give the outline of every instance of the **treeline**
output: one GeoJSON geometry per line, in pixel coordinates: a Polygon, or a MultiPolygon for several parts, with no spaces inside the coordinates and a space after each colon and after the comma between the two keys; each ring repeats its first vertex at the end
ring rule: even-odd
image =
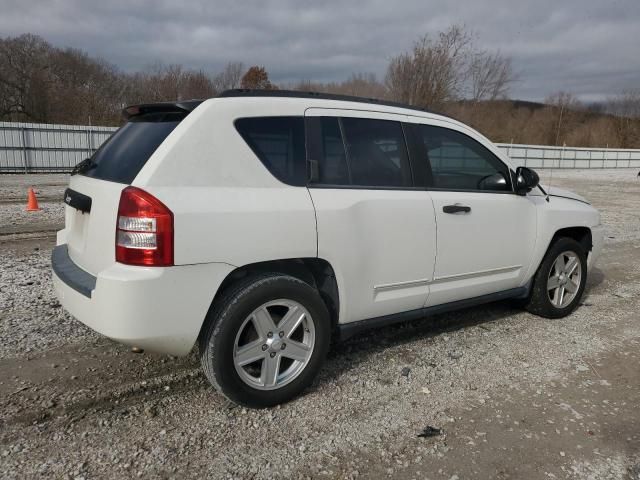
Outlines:
{"type": "Polygon", "coordinates": [[[121,122],[120,111],[124,106],[137,103],[211,97],[224,90],[232,88],[286,89],[309,90],[391,100],[443,112],[473,126],[496,142],[623,148],[640,148],[640,90],[621,93],[597,105],[584,105],[571,94],[561,92],[550,95],[543,104],[508,100],[510,87],[517,79],[509,58],[498,52],[478,49],[472,35],[458,25],[433,36],[425,36],[416,41],[412,49],[390,59],[385,76],[381,81],[374,74],[356,73],[344,81],[324,83],[308,80],[278,85],[271,82],[267,70],[261,66],[245,67],[241,62],[229,62],[221,72],[187,69],[180,65],[156,64],[130,74],[99,58],[94,58],[79,49],[55,47],[36,35],[28,34],[0,39],[0,120],[46,123],[117,125],[121,122]]]}
{"type": "Polygon", "coordinates": [[[448,104],[444,111],[454,117],[476,128],[495,142],[584,147],[633,148],[640,148],[640,91],[619,94],[604,103],[585,105],[569,94],[561,92],[547,97],[543,103],[502,100],[490,102],[472,102],[464,101],[448,104]]]}

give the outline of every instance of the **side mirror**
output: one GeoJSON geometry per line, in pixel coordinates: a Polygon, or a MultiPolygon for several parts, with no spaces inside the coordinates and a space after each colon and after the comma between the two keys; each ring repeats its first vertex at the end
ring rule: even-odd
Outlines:
{"type": "Polygon", "coordinates": [[[539,182],[539,177],[537,173],[533,170],[526,167],[518,167],[516,170],[515,189],[515,193],[521,195],[525,195],[534,188],[538,186],[539,182]]]}

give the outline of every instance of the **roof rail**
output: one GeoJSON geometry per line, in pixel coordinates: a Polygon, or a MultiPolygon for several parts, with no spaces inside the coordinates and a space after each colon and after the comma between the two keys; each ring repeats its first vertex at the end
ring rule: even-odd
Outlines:
{"type": "MultiPolygon", "coordinates": [[[[401,103],[372,98],[308,91],[286,90],[240,89],[230,89],[222,92],[213,98],[246,97],[269,97],[292,98],[306,98],[330,100],[344,101],[393,107],[440,115],[446,117],[446,115],[427,109],[417,107],[401,103]]],[[[131,105],[124,108],[122,112],[125,120],[137,115],[154,112],[183,112],[187,113],[195,109],[205,99],[194,99],[172,102],[162,102],[131,105]]]]}
{"type": "Polygon", "coordinates": [[[400,103],[372,98],[309,91],[285,90],[270,90],[248,89],[230,89],[220,93],[217,97],[275,97],[298,98],[307,98],[344,101],[363,103],[387,106],[406,109],[435,114],[442,115],[434,111],[400,103]]]}

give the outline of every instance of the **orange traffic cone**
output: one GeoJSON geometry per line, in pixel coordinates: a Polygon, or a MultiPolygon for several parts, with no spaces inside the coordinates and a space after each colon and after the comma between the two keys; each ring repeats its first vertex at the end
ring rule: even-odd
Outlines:
{"type": "Polygon", "coordinates": [[[40,210],[36,196],[32,187],[31,186],[28,190],[28,201],[26,209],[26,211],[38,211],[40,210]]]}

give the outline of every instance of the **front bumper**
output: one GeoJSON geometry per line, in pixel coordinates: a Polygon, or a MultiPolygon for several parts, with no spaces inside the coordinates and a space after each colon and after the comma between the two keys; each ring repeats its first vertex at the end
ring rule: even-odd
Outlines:
{"type": "Polygon", "coordinates": [[[604,225],[601,224],[594,227],[591,227],[592,245],[591,251],[588,256],[587,263],[587,267],[589,271],[594,267],[597,260],[601,254],[603,248],[604,242],[605,229],[604,225]]]}
{"type": "Polygon", "coordinates": [[[99,333],[122,343],[153,351],[175,355],[186,355],[192,349],[215,293],[226,276],[235,268],[231,264],[213,263],[167,267],[138,267],[115,263],[94,277],[77,266],[69,257],[65,245],[58,245],[52,255],[53,283],[56,294],[62,306],[77,319],[99,333]]]}

